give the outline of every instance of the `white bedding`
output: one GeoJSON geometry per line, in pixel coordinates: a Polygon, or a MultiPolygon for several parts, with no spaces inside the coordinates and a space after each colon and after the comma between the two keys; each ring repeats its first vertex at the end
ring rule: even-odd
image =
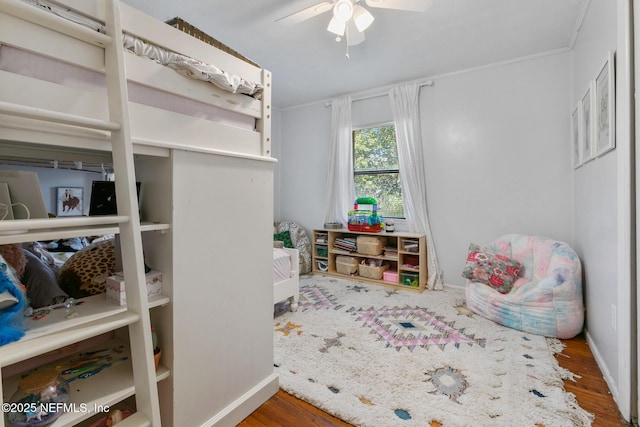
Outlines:
{"type": "Polygon", "coordinates": [[[291,258],[289,254],[284,249],[278,248],[274,248],[273,251],[273,283],[277,283],[289,279],[291,276],[291,258]]]}
{"type": "MultiPolygon", "coordinates": [[[[260,83],[248,81],[241,77],[228,73],[212,64],[208,64],[162,48],[130,35],[123,32],[122,39],[124,47],[137,55],[146,57],[170,68],[188,77],[209,82],[224,90],[234,93],[243,93],[254,97],[258,100],[262,98],[263,88],[260,83]]],[[[25,2],[49,12],[104,34],[104,25],[98,22],[55,4],[45,0],[22,0],[25,2]]]]}
{"type": "Polygon", "coordinates": [[[299,253],[297,249],[281,248],[273,248],[274,267],[273,281],[273,303],[276,304],[288,298],[290,305],[289,307],[291,311],[296,311],[299,304],[299,274],[298,270],[299,260],[299,253]]]}

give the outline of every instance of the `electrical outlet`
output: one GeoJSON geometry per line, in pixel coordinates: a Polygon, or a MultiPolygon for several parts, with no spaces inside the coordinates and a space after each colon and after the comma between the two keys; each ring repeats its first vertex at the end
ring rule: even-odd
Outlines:
{"type": "Polygon", "coordinates": [[[611,304],[611,325],[614,331],[615,330],[617,329],[617,313],[616,306],[615,304],[611,304]]]}

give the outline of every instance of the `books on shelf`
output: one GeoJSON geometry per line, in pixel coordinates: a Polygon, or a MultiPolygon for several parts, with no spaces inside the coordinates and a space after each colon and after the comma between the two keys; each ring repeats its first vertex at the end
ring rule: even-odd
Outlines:
{"type": "Polygon", "coordinates": [[[385,246],[383,249],[383,253],[385,257],[394,258],[398,258],[398,251],[397,247],[393,246],[385,246]]]}
{"type": "Polygon", "coordinates": [[[346,251],[346,253],[355,252],[357,249],[356,238],[336,238],[334,242],[334,248],[333,246],[334,251],[340,251],[338,250],[346,251]]]}

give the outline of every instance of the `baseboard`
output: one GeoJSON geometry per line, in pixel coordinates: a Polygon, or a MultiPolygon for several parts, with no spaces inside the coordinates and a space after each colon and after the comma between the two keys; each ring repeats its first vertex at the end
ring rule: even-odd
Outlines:
{"type": "Polygon", "coordinates": [[[279,381],[278,374],[273,373],[237,399],[201,426],[202,427],[232,427],[236,426],[276,393],[279,388],[279,381]]]}
{"type": "Polygon", "coordinates": [[[462,285],[450,284],[446,283],[448,284],[444,284],[444,288],[446,289],[448,288],[460,291],[465,291],[466,287],[466,285],[462,285]]]}
{"type": "Polygon", "coordinates": [[[585,333],[586,340],[588,344],[596,362],[602,374],[604,379],[608,386],[614,400],[619,407],[619,394],[616,383],[611,375],[609,370],[604,360],[600,354],[596,345],[592,338],[587,330],[585,333]]]}

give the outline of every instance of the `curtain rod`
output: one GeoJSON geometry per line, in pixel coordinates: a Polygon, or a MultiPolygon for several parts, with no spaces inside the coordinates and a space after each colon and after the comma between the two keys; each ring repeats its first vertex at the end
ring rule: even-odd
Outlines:
{"type": "MultiPolygon", "coordinates": [[[[388,96],[388,93],[379,93],[377,94],[367,95],[359,97],[354,98],[353,97],[352,102],[356,102],[361,101],[372,99],[385,96],[388,96]]],[[[429,80],[422,83],[418,84],[419,87],[427,86],[429,87],[434,86],[435,82],[433,80],[429,80]]],[[[327,108],[331,106],[332,105],[331,101],[329,101],[325,103],[325,108],[327,108]]]]}

